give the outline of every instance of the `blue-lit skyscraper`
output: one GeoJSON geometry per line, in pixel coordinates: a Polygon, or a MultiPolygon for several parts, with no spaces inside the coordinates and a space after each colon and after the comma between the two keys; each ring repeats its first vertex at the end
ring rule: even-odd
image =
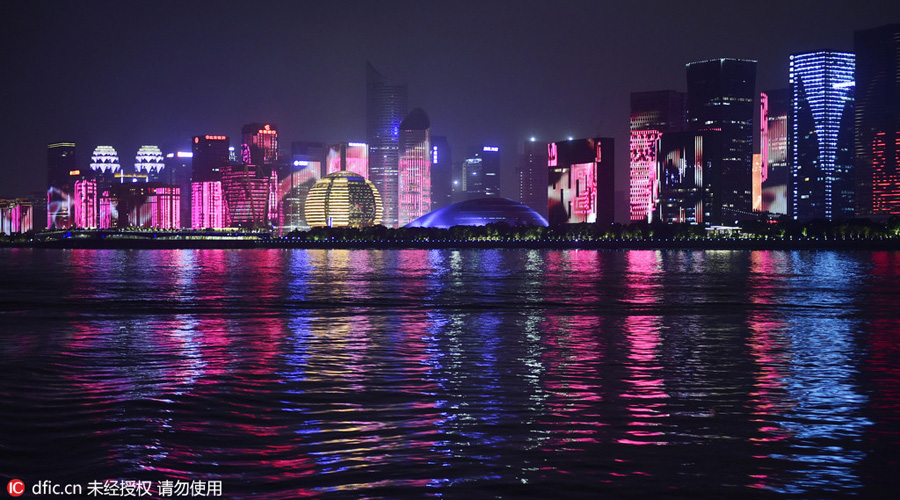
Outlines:
{"type": "Polygon", "coordinates": [[[792,214],[795,219],[804,220],[823,218],[831,220],[852,218],[854,213],[853,142],[854,66],[855,58],[853,53],[823,51],[791,55],[790,74],[792,114],[792,138],[793,150],[791,167],[792,189],[792,214]]]}
{"type": "Polygon", "coordinates": [[[369,177],[382,197],[383,207],[382,224],[388,227],[398,227],[399,151],[399,125],[407,114],[407,85],[392,82],[374,68],[371,63],[367,63],[367,141],[369,149],[369,177]]]}

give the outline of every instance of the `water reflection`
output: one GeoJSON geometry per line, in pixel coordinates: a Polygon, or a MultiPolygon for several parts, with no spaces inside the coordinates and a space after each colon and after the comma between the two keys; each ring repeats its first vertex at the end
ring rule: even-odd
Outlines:
{"type": "Polygon", "coordinates": [[[900,431],[897,345],[900,267],[894,253],[779,252],[472,250],[319,250],[27,251],[0,252],[9,322],[17,334],[3,337],[0,395],[19,404],[0,410],[0,426],[15,435],[0,442],[16,459],[0,458],[1,470],[24,477],[165,479],[222,478],[229,495],[266,498],[467,496],[492,491],[498,496],[621,496],[622,492],[693,496],[755,495],[816,497],[852,493],[874,496],[893,485],[900,431]]]}

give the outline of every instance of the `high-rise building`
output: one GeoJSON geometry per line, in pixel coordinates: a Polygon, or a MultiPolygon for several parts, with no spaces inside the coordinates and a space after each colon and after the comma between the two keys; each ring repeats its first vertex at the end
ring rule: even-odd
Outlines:
{"type": "Polygon", "coordinates": [[[78,168],[75,156],[75,143],[69,142],[60,142],[48,144],[47,163],[48,168],[47,181],[47,215],[46,228],[51,229],[65,229],[71,227],[74,223],[72,202],[74,182],[88,178],[89,173],[78,168]]]}
{"type": "Polygon", "coordinates": [[[398,224],[402,226],[431,211],[431,165],[432,153],[430,139],[430,121],[426,113],[421,108],[414,108],[399,125],[399,142],[400,154],[398,168],[399,179],[398,186],[398,224]]]}
{"type": "Polygon", "coordinates": [[[164,158],[162,153],[158,146],[152,145],[144,145],[139,148],[135,158],[134,171],[137,174],[143,174],[147,176],[148,182],[162,182],[163,172],[165,167],[164,158]]]}
{"type": "Polygon", "coordinates": [[[242,165],[231,165],[223,170],[222,183],[223,207],[225,212],[224,221],[226,227],[254,229],[262,229],[269,228],[273,223],[271,215],[275,214],[276,198],[277,172],[251,165],[244,164],[242,165]]]}
{"type": "Polygon", "coordinates": [[[240,163],[259,166],[266,165],[273,165],[277,162],[278,154],[278,149],[277,126],[270,124],[253,123],[242,126],[242,133],[241,154],[240,163]]]}
{"type": "Polygon", "coordinates": [[[192,188],[191,178],[192,172],[192,161],[193,153],[189,151],[179,151],[167,154],[164,160],[164,168],[160,176],[160,182],[179,187],[180,201],[179,220],[183,227],[191,227],[191,210],[192,188]]]}
{"type": "Polygon", "coordinates": [[[721,178],[723,174],[722,132],[713,130],[698,132],[673,132],[664,134],[660,137],[656,177],[658,181],[658,192],[653,219],[668,223],[689,223],[709,226],[723,224],[722,205],[719,201],[722,196],[723,183],[721,178]]]}
{"type": "Polygon", "coordinates": [[[787,188],[790,184],[789,149],[789,125],[791,115],[790,92],[787,88],[767,91],[760,93],[760,140],[761,170],[760,174],[761,190],[759,211],[773,215],[787,215],[791,191],[787,188]]]}
{"type": "Polygon", "coordinates": [[[547,144],[537,140],[533,137],[524,143],[524,147],[517,171],[518,177],[518,183],[519,201],[537,212],[546,218],[547,214],[547,144]]]}
{"type": "Polygon", "coordinates": [[[856,214],[867,217],[885,217],[891,215],[900,215],[900,23],[854,32],[854,51],[856,56],[855,77],[855,126],[856,214]]]}
{"type": "Polygon", "coordinates": [[[111,146],[100,145],[96,147],[93,152],[91,157],[90,168],[92,172],[93,178],[97,180],[99,186],[105,187],[110,186],[115,183],[122,183],[124,173],[120,164],[117,151],[111,146]]]}
{"type": "Polygon", "coordinates": [[[732,224],[738,220],[753,217],[751,200],[752,188],[753,121],[755,110],[756,93],[755,86],[757,61],[730,59],[715,59],[687,64],[687,108],[688,130],[695,132],[721,131],[722,148],[721,175],[716,176],[723,185],[717,187],[707,183],[712,190],[721,194],[712,202],[721,204],[721,209],[711,209],[709,213],[721,215],[710,220],[711,224],[732,224]]]}
{"type": "Polygon", "coordinates": [[[225,207],[223,195],[222,180],[223,171],[229,166],[229,140],[227,136],[221,135],[205,135],[193,137],[192,157],[191,218],[191,227],[197,229],[225,227],[225,207]]]}
{"type": "Polygon", "coordinates": [[[592,138],[557,142],[548,144],[548,220],[551,227],[569,223],[595,223],[605,226],[614,223],[614,140],[610,138],[592,138]]]}
{"type": "Polygon", "coordinates": [[[399,142],[399,125],[407,113],[407,85],[392,82],[374,68],[371,63],[367,63],[367,142],[369,146],[369,178],[380,193],[384,208],[382,222],[386,227],[398,227],[399,142]]]}
{"type": "Polygon", "coordinates": [[[848,219],[854,216],[853,150],[852,152],[853,122],[854,53],[818,51],[791,55],[789,69],[792,98],[792,156],[791,163],[792,215],[795,219],[806,220],[819,218],[830,219],[848,219]]]}
{"type": "Polygon", "coordinates": [[[662,134],[683,131],[686,126],[686,94],[675,91],[661,91],[631,93],[630,181],[629,200],[631,221],[651,220],[655,209],[656,197],[658,193],[658,182],[656,178],[658,141],[662,134]]]}
{"type": "Polygon", "coordinates": [[[500,150],[498,146],[484,145],[478,148],[463,162],[461,177],[462,185],[461,189],[465,194],[466,199],[473,199],[496,196],[500,196],[500,150]]]}
{"type": "Polygon", "coordinates": [[[447,137],[443,136],[431,136],[431,185],[432,211],[447,206],[453,203],[452,195],[453,189],[453,166],[451,150],[447,137]]]}

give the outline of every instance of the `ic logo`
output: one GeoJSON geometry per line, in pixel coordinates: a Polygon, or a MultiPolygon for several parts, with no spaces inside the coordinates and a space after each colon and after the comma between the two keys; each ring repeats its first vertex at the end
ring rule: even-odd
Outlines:
{"type": "Polygon", "coordinates": [[[7,488],[9,494],[14,497],[18,497],[22,495],[25,490],[25,486],[23,481],[18,479],[14,479],[9,481],[7,488]]]}

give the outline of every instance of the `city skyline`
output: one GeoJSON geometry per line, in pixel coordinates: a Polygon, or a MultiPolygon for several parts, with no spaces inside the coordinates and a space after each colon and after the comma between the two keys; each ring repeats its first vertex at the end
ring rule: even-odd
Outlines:
{"type": "MultiPolygon", "coordinates": [[[[502,195],[517,199],[515,170],[524,141],[533,136],[545,143],[568,137],[614,137],[621,147],[629,143],[629,93],[662,89],[685,90],[684,64],[719,56],[759,60],[757,90],[787,86],[789,54],[822,49],[853,51],[853,31],[900,21],[888,2],[876,2],[853,8],[842,3],[793,2],[788,6],[765,3],[740,7],[700,1],[675,6],[655,2],[604,7],[585,2],[508,2],[418,5],[407,1],[374,6],[349,1],[335,5],[265,3],[267,14],[241,10],[238,3],[202,3],[180,6],[172,18],[159,13],[176,4],[138,3],[125,6],[101,2],[75,5],[37,2],[23,12],[20,25],[5,36],[15,37],[27,29],[31,42],[9,55],[13,77],[4,85],[9,116],[4,122],[3,145],[7,159],[0,166],[0,197],[22,196],[44,188],[47,143],[75,141],[80,161],[97,145],[110,144],[128,159],[143,144],[158,144],[164,153],[189,149],[192,136],[214,132],[236,138],[242,125],[256,121],[278,123],[282,150],[293,141],[362,141],[366,138],[365,61],[369,61],[390,79],[407,85],[409,108],[422,107],[432,120],[432,134],[447,136],[451,148],[461,152],[479,144],[497,144],[502,152],[502,195]],[[702,27],[704,36],[672,39],[647,33],[696,31],[702,27]],[[791,24],[815,5],[820,19],[791,24]],[[234,26],[235,38],[210,34],[234,26]],[[166,35],[152,44],[153,33],[166,35]],[[595,36],[580,35],[589,27],[595,36]]],[[[628,192],[628,158],[620,154],[616,161],[615,191],[628,192]]],[[[627,220],[629,210],[618,201],[616,219],[627,220]]]]}

